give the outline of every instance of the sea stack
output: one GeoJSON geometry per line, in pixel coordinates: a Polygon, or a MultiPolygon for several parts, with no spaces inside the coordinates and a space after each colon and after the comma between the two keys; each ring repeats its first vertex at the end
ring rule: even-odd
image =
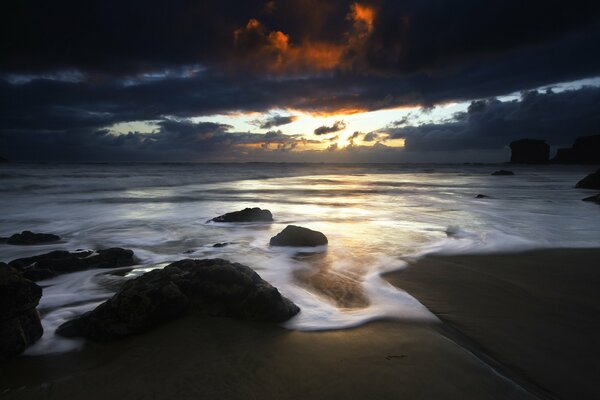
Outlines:
{"type": "Polygon", "coordinates": [[[558,149],[556,156],[552,159],[552,163],[563,164],[600,164],[600,135],[595,135],[591,136],[578,137],[571,148],[564,148],[558,149]]]}
{"type": "Polygon", "coordinates": [[[511,153],[511,163],[530,164],[545,164],[549,162],[549,157],[550,147],[544,140],[532,139],[521,139],[510,143],[511,153]]]}

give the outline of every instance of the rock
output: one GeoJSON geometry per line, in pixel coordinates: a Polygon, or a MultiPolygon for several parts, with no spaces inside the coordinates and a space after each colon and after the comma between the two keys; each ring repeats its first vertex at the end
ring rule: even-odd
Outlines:
{"type": "Polygon", "coordinates": [[[559,164],[600,164],[600,135],[594,135],[590,136],[578,137],[571,148],[566,148],[558,149],[557,153],[551,162],[559,164]]]}
{"type": "Polygon", "coordinates": [[[85,314],[60,326],[56,333],[66,337],[82,336],[93,340],[106,341],[142,332],[160,324],[174,319],[185,314],[194,314],[264,321],[285,321],[299,312],[299,308],[268,283],[249,267],[221,259],[210,259],[198,260],[186,259],[171,264],[162,269],[153,270],[127,282],[115,295],[92,311],[85,314]]]}
{"type": "Polygon", "coordinates": [[[117,248],[110,248],[104,250],[71,252],[58,250],[36,256],[14,260],[9,263],[12,267],[20,270],[24,277],[36,281],[50,278],[62,274],[95,268],[113,268],[134,265],[135,261],[133,251],[127,249],[117,248]]]}
{"type": "Polygon", "coordinates": [[[582,199],[582,201],[593,202],[600,204],[600,194],[598,194],[582,199]]]}
{"type": "Polygon", "coordinates": [[[0,163],[7,163],[10,161],[5,158],[1,156],[0,157],[0,163]]]}
{"type": "Polygon", "coordinates": [[[273,221],[272,213],[268,210],[263,210],[257,207],[253,208],[246,208],[243,210],[229,213],[213,218],[212,221],[217,222],[269,222],[273,221]]]}
{"type": "Polygon", "coordinates": [[[507,176],[514,175],[514,172],[506,170],[499,170],[494,172],[490,175],[499,176],[507,176]]]}
{"type": "Polygon", "coordinates": [[[275,246],[311,247],[316,246],[324,245],[328,243],[328,239],[323,233],[306,228],[292,225],[288,225],[283,231],[270,239],[270,245],[275,246]]]}
{"type": "Polygon", "coordinates": [[[213,244],[212,248],[219,248],[224,247],[230,244],[226,242],[222,242],[224,243],[217,243],[213,244]]]}
{"type": "Polygon", "coordinates": [[[43,333],[41,322],[36,308],[42,295],[41,287],[26,279],[15,269],[4,263],[0,263],[0,358],[10,358],[22,353],[27,347],[39,339],[43,333]]]}
{"type": "Polygon", "coordinates": [[[489,198],[489,196],[481,194],[479,194],[474,197],[477,199],[489,198]]]}
{"type": "Polygon", "coordinates": [[[30,231],[23,231],[23,232],[15,234],[9,237],[6,242],[12,245],[31,245],[44,244],[61,240],[58,235],[42,233],[34,233],[30,231]]]}
{"type": "Polygon", "coordinates": [[[575,187],[577,188],[596,189],[600,189],[600,169],[595,172],[588,175],[577,183],[575,187]]]}
{"type": "Polygon", "coordinates": [[[544,140],[530,139],[521,139],[510,143],[511,153],[511,163],[536,164],[544,164],[549,162],[549,157],[550,147],[544,140]]]}

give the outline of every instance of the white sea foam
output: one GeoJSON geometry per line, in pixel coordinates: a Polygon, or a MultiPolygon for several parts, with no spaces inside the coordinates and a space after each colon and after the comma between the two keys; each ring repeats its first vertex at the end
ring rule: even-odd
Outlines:
{"type": "Polygon", "coordinates": [[[92,308],[113,294],[120,281],[183,258],[223,258],[249,265],[302,308],[301,313],[283,325],[290,329],[315,330],[348,328],[375,319],[436,320],[417,300],[381,279],[380,273],[405,267],[405,260],[431,253],[455,254],[505,251],[558,246],[590,247],[600,245],[600,215],[595,204],[580,201],[588,192],[574,189],[572,185],[589,171],[579,167],[516,167],[514,177],[490,177],[495,167],[451,166],[201,165],[47,166],[12,165],[0,167],[1,237],[26,229],[60,234],[63,242],[44,246],[0,246],[0,260],[6,261],[57,249],[128,247],[135,251],[141,265],[124,276],[107,274],[106,270],[82,271],[39,283],[45,288],[40,305],[45,333],[42,339],[27,351],[27,355],[65,351],[78,347],[81,342],[57,338],[53,332],[61,323],[92,308]],[[315,249],[292,249],[268,246],[269,239],[289,223],[323,231],[329,238],[329,246],[315,249]],[[237,224],[207,223],[213,216],[255,205],[272,210],[276,221],[272,224],[237,224]],[[346,298],[367,299],[368,304],[342,305],[346,298]],[[213,248],[214,243],[229,243],[223,247],[213,248]],[[479,192],[491,197],[475,199],[479,192]]]}

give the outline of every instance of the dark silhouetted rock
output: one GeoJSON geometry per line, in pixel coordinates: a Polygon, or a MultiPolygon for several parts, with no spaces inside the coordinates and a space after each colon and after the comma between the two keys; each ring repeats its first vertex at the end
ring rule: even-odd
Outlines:
{"type": "Polygon", "coordinates": [[[215,248],[219,248],[224,247],[230,244],[226,242],[222,242],[224,243],[216,243],[211,247],[215,248]]]}
{"type": "Polygon", "coordinates": [[[499,176],[507,176],[514,175],[514,172],[506,170],[499,170],[494,172],[490,175],[499,176]]]}
{"type": "Polygon", "coordinates": [[[135,262],[133,251],[127,249],[117,248],[110,248],[105,250],[72,252],[64,251],[54,251],[40,255],[31,257],[13,260],[9,264],[20,271],[28,279],[35,281],[46,279],[62,274],[95,268],[113,268],[133,265],[135,262]]]}
{"type": "Polygon", "coordinates": [[[544,140],[530,139],[521,139],[510,143],[511,153],[511,163],[534,164],[543,164],[548,163],[550,147],[544,140]]]}
{"type": "Polygon", "coordinates": [[[7,163],[10,161],[5,158],[1,156],[0,157],[0,163],[7,163]]]}
{"type": "Polygon", "coordinates": [[[581,180],[576,184],[576,188],[595,189],[600,189],[600,168],[599,170],[586,176],[586,177],[581,180]]]}
{"type": "Polygon", "coordinates": [[[594,202],[598,204],[600,204],[600,194],[598,194],[582,199],[582,201],[590,202],[594,202]]]}
{"type": "Polygon", "coordinates": [[[600,164],[600,135],[594,135],[592,136],[586,136],[577,138],[571,148],[566,148],[558,149],[557,153],[551,162],[559,164],[600,164]]]}
{"type": "Polygon", "coordinates": [[[212,259],[198,260],[186,259],[171,264],[163,269],[154,270],[127,282],[115,295],[92,311],[85,314],[60,326],[56,333],[67,337],[82,336],[93,340],[104,341],[139,333],[188,313],[193,314],[238,318],[247,320],[270,321],[278,322],[287,320],[299,312],[299,307],[281,295],[278,290],[265,281],[249,267],[221,259],[212,259]]]}
{"type": "Polygon", "coordinates": [[[42,294],[42,289],[34,283],[26,279],[15,269],[4,263],[0,263],[0,358],[10,358],[22,353],[27,347],[39,339],[43,335],[43,330],[38,313],[36,309],[42,294]]]}
{"type": "Polygon", "coordinates": [[[306,228],[292,225],[288,225],[283,231],[270,239],[270,245],[275,246],[309,247],[324,245],[328,243],[328,239],[323,233],[306,228]]]}
{"type": "Polygon", "coordinates": [[[8,238],[6,242],[12,245],[31,245],[44,244],[58,241],[61,239],[58,235],[42,233],[34,233],[30,231],[23,231],[23,232],[15,234],[8,238]]]}
{"type": "Polygon", "coordinates": [[[479,194],[474,197],[477,199],[489,198],[489,196],[481,194],[479,194]]]}
{"type": "Polygon", "coordinates": [[[212,221],[217,222],[270,222],[274,220],[270,211],[265,209],[265,210],[256,207],[254,208],[246,208],[243,210],[229,213],[213,218],[212,221]]]}

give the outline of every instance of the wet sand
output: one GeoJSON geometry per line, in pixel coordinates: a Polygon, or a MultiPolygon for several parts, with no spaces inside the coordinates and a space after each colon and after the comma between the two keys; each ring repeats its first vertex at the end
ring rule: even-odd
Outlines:
{"type": "Polygon", "coordinates": [[[513,373],[559,398],[566,399],[600,399],[600,249],[559,249],[509,254],[459,256],[429,256],[415,262],[405,270],[388,274],[385,279],[416,297],[450,327],[450,335],[462,336],[466,346],[490,356],[513,373]]]}
{"type": "Polygon", "coordinates": [[[221,318],[186,317],[141,335],[106,344],[89,343],[79,351],[53,356],[22,357],[0,365],[0,392],[5,399],[71,398],[100,399],[123,398],[146,399],[337,399],[469,399],[598,398],[599,315],[600,250],[557,250],[504,255],[445,257],[427,257],[406,269],[386,276],[392,283],[410,292],[439,316],[444,323],[422,324],[409,321],[378,321],[353,329],[323,332],[290,331],[274,325],[221,318]]]}

